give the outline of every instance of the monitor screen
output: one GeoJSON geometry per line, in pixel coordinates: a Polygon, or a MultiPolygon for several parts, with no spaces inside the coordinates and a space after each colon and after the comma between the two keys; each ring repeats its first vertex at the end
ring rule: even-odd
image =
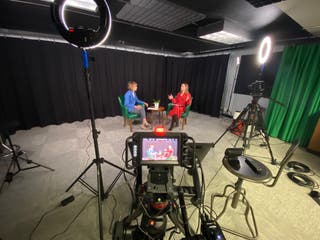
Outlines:
{"type": "Polygon", "coordinates": [[[153,164],[151,163],[158,164],[164,163],[169,164],[178,164],[178,145],[179,143],[178,138],[142,138],[142,155],[141,153],[142,164],[144,163],[153,164]]]}

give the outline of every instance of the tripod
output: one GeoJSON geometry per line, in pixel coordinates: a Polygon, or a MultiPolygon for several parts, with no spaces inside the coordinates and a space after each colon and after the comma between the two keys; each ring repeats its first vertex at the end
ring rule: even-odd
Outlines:
{"type": "MultiPolygon", "coordinates": [[[[250,147],[250,143],[251,139],[257,136],[261,135],[265,141],[271,158],[271,163],[275,165],[276,164],[276,160],[273,155],[269,140],[269,137],[264,128],[263,123],[262,108],[258,102],[261,96],[253,96],[252,101],[244,108],[236,119],[232,123],[217,140],[212,146],[213,147],[219,142],[228,131],[235,129],[240,120],[244,120],[244,126],[245,124],[244,130],[242,133],[243,146],[246,150],[250,147]]],[[[241,137],[241,133],[238,139],[235,145],[236,145],[241,137]]]]}
{"type": "Polygon", "coordinates": [[[35,168],[42,167],[51,171],[55,170],[51,168],[23,157],[21,156],[25,153],[18,148],[18,152],[15,148],[10,137],[9,130],[7,133],[6,130],[4,134],[9,143],[9,147],[7,146],[6,145],[6,149],[10,150],[12,155],[11,160],[12,158],[11,163],[10,163],[6,173],[5,178],[2,183],[0,189],[0,194],[5,183],[5,182],[9,182],[8,183],[12,182],[14,176],[18,174],[19,172],[29,170],[35,168]],[[23,168],[19,162],[19,160],[20,160],[27,163],[28,164],[33,164],[33,166],[23,168]]]}
{"type": "Polygon", "coordinates": [[[129,174],[134,175],[134,174],[100,157],[98,141],[98,136],[100,132],[96,130],[94,109],[93,99],[91,94],[92,90],[92,87],[88,69],[89,66],[88,61],[88,57],[86,49],[82,49],[82,56],[86,87],[88,101],[89,103],[89,111],[92,130],[92,134],[94,146],[95,154],[95,159],[91,163],[74,181],[67,189],[66,192],[67,192],[78,182],[81,184],[98,197],[98,204],[99,224],[99,228],[100,240],[103,240],[103,230],[102,207],[101,202],[108,197],[110,192],[116,183],[124,172],[129,174]],[[111,166],[120,170],[120,171],[109,187],[105,192],[104,190],[104,186],[102,177],[101,164],[105,163],[111,166]],[[94,166],[95,164],[97,171],[97,190],[86,182],[82,177],[90,168],[94,166]]]}

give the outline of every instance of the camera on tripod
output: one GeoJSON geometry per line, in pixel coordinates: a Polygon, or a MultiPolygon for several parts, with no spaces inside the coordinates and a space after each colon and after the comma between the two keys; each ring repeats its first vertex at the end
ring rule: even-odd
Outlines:
{"type": "Polygon", "coordinates": [[[262,97],[264,93],[265,88],[264,83],[264,81],[259,81],[257,80],[248,85],[248,89],[250,90],[250,95],[254,97],[262,97]]]}
{"type": "Polygon", "coordinates": [[[134,194],[133,209],[130,215],[115,223],[113,234],[113,240],[153,239],[162,240],[168,231],[178,231],[184,234],[186,240],[197,239],[225,239],[218,224],[212,220],[204,213],[200,213],[201,227],[201,234],[196,234],[194,230],[190,228],[186,209],[185,196],[191,197],[191,204],[200,209],[202,202],[202,190],[198,170],[199,163],[196,157],[196,145],[195,141],[184,133],[167,133],[163,136],[157,136],[150,132],[136,132],[126,140],[125,157],[125,161],[127,169],[133,169],[136,174],[136,179],[134,189],[134,194]],[[174,169],[179,167],[187,169],[188,174],[192,175],[192,186],[187,186],[175,185],[176,181],[174,175],[174,169]],[[148,169],[147,177],[143,177],[143,167],[148,169]],[[167,228],[169,218],[173,224],[173,227],[167,228]],[[147,180],[143,184],[143,178],[147,180]]]}

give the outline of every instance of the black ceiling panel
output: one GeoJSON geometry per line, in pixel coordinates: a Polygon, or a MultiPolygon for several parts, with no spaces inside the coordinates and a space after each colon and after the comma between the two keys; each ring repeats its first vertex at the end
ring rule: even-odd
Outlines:
{"type": "MultiPolygon", "coordinates": [[[[145,25],[119,19],[116,16],[127,3],[131,3],[134,0],[111,0],[109,1],[113,19],[113,25],[111,34],[107,44],[114,45],[128,45],[151,50],[164,51],[169,51],[179,53],[191,52],[196,53],[200,53],[225,50],[231,48],[238,48],[251,46],[255,46],[262,36],[267,34],[273,36],[278,41],[285,41],[292,38],[309,38],[311,35],[278,8],[272,5],[266,6],[262,8],[256,8],[245,0],[203,0],[199,1],[181,0],[156,0],[189,10],[202,16],[206,16],[202,20],[196,21],[175,30],[165,30],[145,25]],[[252,42],[234,45],[228,45],[198,38],[197,35],[198,28],[218,21],[222,19],[226,19],[240,26],[250,33],[253,37],[252,42]]],[[[59,35],[51,18],[50,7],[50,3],[40,0],[2,0],[0,3],[0,28],[12,30],[28,31],[37,34],[52,34],[59,35]]],[[[96,24],[98,17],[95,13],[74,9],[72,16],[68,14],[68,18],[77,21],[88,24],[86,25],[96,24]]],[[[168,21],[168,26],[170,25],[169,21],[178,21],[179,17],[173,14],[168,21]]]]}

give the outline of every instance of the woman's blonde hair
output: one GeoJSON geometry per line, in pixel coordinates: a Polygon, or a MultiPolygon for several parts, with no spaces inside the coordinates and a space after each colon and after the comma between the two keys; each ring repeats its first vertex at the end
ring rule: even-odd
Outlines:
{"type": "Polygon", "coordinates": [[[132,90],[134,85],[136,85],[138,84],[134,81],[129,81],[128,84],[128,89],[131,90],[132,90]]]}
{"type": "Polygon", "coordinates": [[[189,87],[188,83],[181,83],[181,85],[185,85],[186,89],[185,92],[188,93],[189,93],[189,87]]]}

